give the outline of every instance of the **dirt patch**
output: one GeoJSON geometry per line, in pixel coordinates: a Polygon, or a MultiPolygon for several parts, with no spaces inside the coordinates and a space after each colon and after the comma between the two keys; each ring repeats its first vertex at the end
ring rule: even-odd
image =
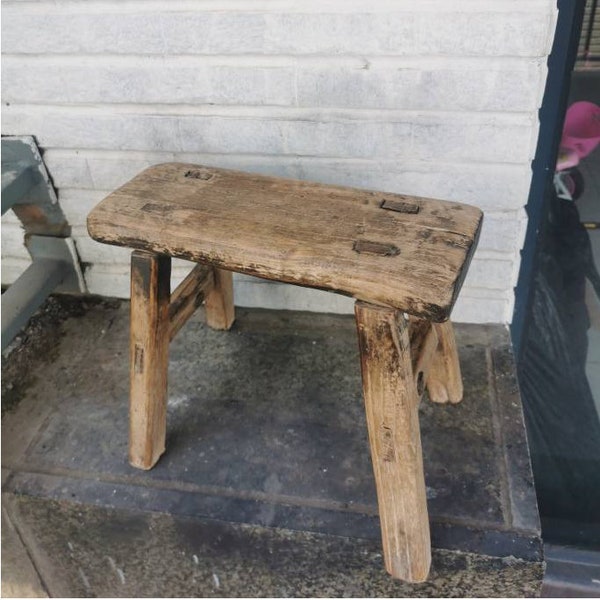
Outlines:
{"type": "Polygon", "coordinates": [[[108,306],[119,306],[120,300],[108,300],[97,297],[78,297],[63,295],[50,296],[32,317],[25,328],[19,332],[13,341],[2,354],[1,363],[2,374],[1,389],[1,416],[14,409],[35,380],[37,370],[40,365],[53,361],[57,356],[60,338],[63,334],[63,324],[67,319],[83,317],[94,305],[102,304],[108,306]]]}

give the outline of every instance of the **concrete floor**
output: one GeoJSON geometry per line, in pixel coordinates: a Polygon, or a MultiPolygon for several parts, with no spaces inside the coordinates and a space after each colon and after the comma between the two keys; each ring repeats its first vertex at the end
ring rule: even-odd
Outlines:
{"type": "Polygon", "coordinates": [[[455,406],[433,405],[424,398],[420,411],[434,556],[430,580],[417,586],[392,580],[383,570],[376,500],[363,411],[355,325],[351,316],[240,309],[231,332],[216,332],[203,325],[201,310],[178,335],[171,348],[167,452],[152,471],[140,472],[127,465],[128,302],[51,300],[3,361],[2,473],[3,477],[3,591],[19,590],[61,596],[531,596],[539,593],[543,568],[538,517],[519,397],[506,329],[500,326],[456,326],[466,391],[463,403],[455,406]]]}

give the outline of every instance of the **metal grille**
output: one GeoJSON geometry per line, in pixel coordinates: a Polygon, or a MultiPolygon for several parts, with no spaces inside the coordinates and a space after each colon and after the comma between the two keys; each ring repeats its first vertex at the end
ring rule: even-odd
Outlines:
{"type": "Polygon", "coordinates": [[[587,0],[585,10],[581,35],[579,44],[577,62],[576,67],[587,67],[600,68],[600,12],[597,8],[597,0],[587,0]]]}

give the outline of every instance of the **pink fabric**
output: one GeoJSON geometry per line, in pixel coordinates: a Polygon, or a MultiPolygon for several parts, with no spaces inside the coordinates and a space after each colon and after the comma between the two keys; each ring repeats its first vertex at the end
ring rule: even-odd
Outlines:
{"type": "MultiPolygon", "coordinates": [[[[600,107],[591,102],[581,101],[573,104],[569,107],[566,114],[561,143],[561,152],[570,150],[576,154],[578,159],[575,164],[592,152],[600,142],[600,107]]],[[[570,156],[569,162],[572,162],[572,156],[570,156]]],[[[572,154],[570,152],[564,154],[572,154]]]]}

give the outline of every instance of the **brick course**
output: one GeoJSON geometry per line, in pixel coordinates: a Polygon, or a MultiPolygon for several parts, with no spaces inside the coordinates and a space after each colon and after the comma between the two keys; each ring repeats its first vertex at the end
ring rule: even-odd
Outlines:
{"type": "MultiPolygon", "coordinates": [[[[87,264],[86,279],[91,292],[128,296],[127,253],[92,243],[85,230],[85,215],[99,199],[145,167],[159,162],[182,160],[283,176],[477,203],[487,213],[481,242],[454,315],[457,320],[476,322],[507,322],[511,318],[513,293],[523,236],[526,203],[538,126],[537,111],[540,105],[555,22],[555,8],[552,0],[491,0],[485,4],[471,0],[380,1],[371,6],[355,0],[231,0],[196,2],[180,0],[165,3],[154,0],[63,0],[59,2],[10,0],[3,3],[2,35],[3,51],[3,134],[37,136],[83,261],[87,264]]],[[[236,279],[238,304],[343,312],[351,309],[351,302],[312,291],[266,284],[245,278],[236,279]]],[[[2,219],[2,283],[11,283],[28,262],[18,222],[9,213],[2,219]]],[[[174,268],[175,279],[182,277],[186,267],[183,262],[174,268]]]]}

